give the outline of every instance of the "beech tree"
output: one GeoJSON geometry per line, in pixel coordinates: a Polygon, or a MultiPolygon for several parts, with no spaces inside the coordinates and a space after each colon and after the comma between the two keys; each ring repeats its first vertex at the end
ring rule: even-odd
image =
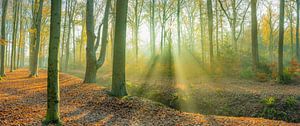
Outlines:
{"type": "Polygon", "coordinates": [[[257,0],[251,0],[251,20],[252,32],[251,36],[252,34],[252,54],[253,68],[254,70],[258,69],[259,61],[258,45],[257,30],[257,8],[256,10],[257,6],[257,0]]]}
{"type": "Polygon", "coordinates": [[[49,50],[48,69],[47,90],[47,108],[46,119],[42,123],[46,125],[51,124],[61,125],[59,110],[60,98],[59,82],[59,78],[58,69],[59,71],[58,65],[59,61],[58,57],[60,41],[61,13],[61,0],[51,0],[51,16],[50,33],[49,50]]]}
{"type": "Polygon", "coordinates": [[[126,34],[127,20],[128,0],[117,0],[116,7],[116,15],[115,34],[114,46],[113,61],[113,66],[112,85],[112,89],[111,94],[117,97],[122,97],[127,95],[126,87],[125,70],[125,66],[126,46],[126,34]]]}
{"type": "Polygon", "coordinates": [[[20,1],[18,0],[14,0],[13,3],[14,7],[13,5],[13,27],[12,42],[11,57],[11,62],[10,71],[13,72],[11,71],[16,70],[16,54],[17,34],[19,23],[18,24],[19,18],[19,11],[20,1]]]}
{"type": "Polygon", "coordinates": [[[296,4],[297,8],[296,10],[297,10],[296,14],[297,12],[296,25],[296,56],[299,62],[300,60],[300,52],[299,37],[299,18],[300,4],[300,0],[296,0],[296,4]]]}
{"type": "Polygon", "coordinates": [[[155,37],[156,39],[155,34],[155,25],[156,27],[155,22],[155,0],[151,0],[150,3],[150,10],[149,8],[150,12],[150,22],[149,20],[150,24],[150,43],[152,58],[155,54],[155,48],[156,50],[155,43],[155,37]]]}
{"type": "Polygon", "coordinates": [[[250,6],[250,4],[248,4],[245,10],[241,11],[237,10],[244,4],[241,3],[245,0],[232,0],[223,2],[220,0],[218,0],[219,3],[221,8],[227,19],[229,23],[231,31],[231,41],[233,42],[233,46],[236,52],[238,49],[238,43],[237,43],[241,35],[242,31],[242,27],[244,23],[248,9],[250,6]],[[225,4],[226,4],[226,6],[222,5],[225,4]],[[227,7],[229,8],[224,8],[227,7]],[[241,18],[240,20],[238,19],[241,18]],[[228,5],[229,4],[231,5],[228,5]]]}
{"type": "Polygon", "coordinates": [[[102,37],[101,44],[101,53],[99,57],[97,59],[96,52],[100,44],[101,25],[99,26],[97,39],[95,36],[94,31],[94,0],[88,0],[86,6],[86,21],[87,39],[86,58],[86,69],[84,82],[87,83],[95,83],[96,81],[96,74],[98,69],[104,64],[105,60],[107,44],[108,40],[107,41],[108,35],[108,28],[109,14],[111,6],[111,0],[107,0],[106,2],[105,13],[103,19],[102,37]]]}
{"type": "Polygon", "coordinates": [[[43,0],[35,0],[33,7],[33,16],[31,32],[30,49],[30,76],[33,77],[37,76],[38,74],[38,62],[39,58],[40,44],[40,40],[41,22],[42,16],[43,4],[43,0]]]}
{"type": "MultiPolygon", "coordinates": [[[[68,6],[67,12],[68,14],[67,13],[68,17],[68,26],[67,30],[68,28],[67,35],[66,48],[65,52],[66,50],[66,57],[64,65],[65,65],[64,68],[65,71],[68,71],[69,62],[70,54],[70,43],[71,35],[70,37],[71,33],[71,26],[74,22],[74,18],[75,10],[77,3],[77,1],[76,0],[72,0],[67,2],[68,6]]],[[[74,37],[74,34],[73,35],[74,37]]]]}
{"type": "Polygon", "coordinates": [[[5,52],[6,49],[5,48],[7,43],[6,36],[6,18],[7,10],[8,0],[3,0],[2,3],[2,15],[1,30],[1,49],[0,47],[1,52],[0,54],[1,56],[0,61],[1,59],[0,66],[1,64],[0,69],[0,77],[6,76],[5,75],[5,54],[6,50],[5,52]]]}
{"type": "Polygon", "coordinates": [[[284,17],[285,9],[284,11],[285,7],[285,0],[280,0],[280,11],[279,28],[279,38],[278,47],[279,45],[278,50],[278,78],[280,82],[284,82],[283,65],[283,49],[284,33],[284,19],[285,21],[284,17]]]}
{"type": "Polygon", "coordinates": [[[208,22],[209,38],[209,52],[210,58],[209,56],[210,60],[210,66],[212,70],[213,61],[214,59],[213,60],[214,56],[213,51],[213,19],[212,6],[212,2],[211,0],[207,0],[207,8],[208,18],[208,22]]]}

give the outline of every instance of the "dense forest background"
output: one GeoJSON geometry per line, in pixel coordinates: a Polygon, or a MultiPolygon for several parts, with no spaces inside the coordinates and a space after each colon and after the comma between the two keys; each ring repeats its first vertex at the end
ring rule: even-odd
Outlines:
{"type": "Polygon", "coordinates": [[[298,91],[300,78],[299,12],[300,0],[281,0],[277,1],[271,0],[127,0],[119,3],[120,9],[118,14],[118,0],[61,0],[61,17],[56,17],[60,25],[53,33],[59,34],[58,38],[60,42],[58,48],[50,47],[51,35],[51,0],[1,0],[2,9],[0,10],[1,20],[1,65],[0,74],[5,81],[5,74],[21,68],[29,68],[30,77],[39,77],[39,69],[49,69],[55,59],[49,60],[51,54],[58,56],[59,72],[70,74],[84,79],[84,83],[94,83],[111,89],[111,94],[122,97],[127,95],[144,97],[182,111],[216,115],[243,116],[262,117],[293,122],[299,122],[299,105],[300,95],[298,91]]]}

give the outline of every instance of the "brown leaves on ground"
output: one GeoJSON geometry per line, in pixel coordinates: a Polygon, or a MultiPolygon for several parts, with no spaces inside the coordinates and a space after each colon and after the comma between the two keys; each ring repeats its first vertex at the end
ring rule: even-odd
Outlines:
{"type": "MultiPolygon", "coordinates": [[[[136,97],[128,97],[121,99],[111,97],[106,94],[107,89],[93,84],[83,84],[81,79],[65,74],[60,74],[61,101],[60,106],[60,112],[61,118],[65,125],[131,125],[135,126],[146,125],[194,125],[225,125],[229,126],[238,125],[251,125],[256,126],[265,125],[267,126],[272,125],[279,126],[298,125],[300,124],[285,123],[285,122],[251,118],[225,117],[200,115],[200,114],[185,113],[168,108],[160,104],[144,99],[136,97]]],[[[24,69],[11,73],[7,73],[7,77],[2,81],[0,83],[0,126],[19,125],[40,125],[45,115],[46,109],[46,90],[47,80],[46,71],[41,71],[39,77],[35,78],[28,78],[29,73],[24,69]]]]}

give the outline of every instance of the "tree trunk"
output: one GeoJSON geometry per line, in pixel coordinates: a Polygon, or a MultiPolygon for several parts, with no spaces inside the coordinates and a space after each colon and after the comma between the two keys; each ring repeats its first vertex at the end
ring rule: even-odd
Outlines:
{"type": "MultiPolygon", "coordinates": [[[[3,0],[2,3],[2,15],[1,30],[1,38],[2,40],[6,40],[6,36],[4,35],[6,35],[5,30],[6,32],[6,20],[7,8],[8,0],[3,0]]],[[[1,44],[1,51],[0,55],[1,53],[0,72],[0,77],[6,76],[5,75],[5,51],[6,53],[5,49],[6,51],[5,46],[6,46],[5,44],[1,44]]]]}
{"type": "Polygon", "coordinates": [[[202,55],[201,53],[202,57],[202,61],[204,64],[205,60],[205,52],[204,48],[205,50],[204,43],[204,22],[203,15],[204,15],[202,11],[203,11],[202,8],[203,8],[202,1],[203,0],[201,0],[199,4],[200,18],[200,33],[201,41],[200,39],[201,43],[201,47],[202,55]]]}
{"type": "Polygon", "coordinates": [[[19,2],[18,0],[14,0],[13,3],[13,9],[14,13],[13,18],[13,38],[12,43],[11,58],[11,63],[10,70],[11,72],[16,69],[16,49],[17,33],[18,25],[18,21],[19,17],[18,19],[19,2]]]}
{"type": "Polygon", "coordinates": [[[177,0],[177,28],[178,42],[178,52],[179,56],[181,52],[181,29],[180,20],[181,6],[181,0],[177,0]]]}
{"type": "Polygon", "coordinates": [[[212,2],[211,0],[207,0],[207,6],[208,12],[207,10],[208,16],[208,22],[209,38],[209,46],[210,46],[209,48],[210,52],[209,50],[210,58],[210,67],[212,71],[212,67],[214,58],[213,55],[214,57],[213,52],[213,19],[212,6],[212,2]]]}
{"type": "Polygon", "coordinates": [[[75,24],[73,20],[72,22],[72,34],[73,40],[72,38],[73,42],[73,60],[75,66],[76,64],[76,44],[75,31],[75,24]]]}
{"type": "Polygon", "coordinates": [[[127,95],[126,86],[125,71],[125,67],[126,39],[126,32],[127,20],[128,0],[117,0],[116,22],[115,33],[114,51],[113,64],[113,68],[112,87],[112,92],[111,90],[112,95],[116,96],[117,97],[122,97],[127,95]]]}
{"type": "Polygon", "coordinates": [[[297,8],[297,15],[296,30],[296,56],[298,60],[299,62],[300,60],[300,55],[299,40],[299,18],[300,4],[300,0],[296,0],[297,8]]]}
{"type": "Polygon", "coordinates": [[[291,46],[290,44],[291,53],[290,51],[291,55],[291,58],[295,57],[294,56],[294,38],[293,34],[294,36],[293,29],[293,10],[292,12],[293,7],[292,2],[294,1],[290,1],[289,12],[290,10],[289,15],[289,21],[290,25],[289,23],[290,31],[290,42],[291,46]]]}
{"type": "Polygon", "coordinates": [[[72,18],[71,20],[70,16],[69,14],[68,30],[67,36],[66,47],[66,58],[64,66],[65,64],[64,69],[64,71],[68,71],[69,62],[70,52],[70,41],[71,27],[71,22],[72,18]]]}
{"type": "Polygon", "coordinates": [[[111,4],[111,0],[107,0],[106,9],[105,7],[105,12],[103,20],[102,40],[101,49],[101,53],[97,61],[96,52],[99,45],[100,37],[100,27],[99,29],[97,41],[95,46],[94,43],[95,43],[94,24],[94,2],[95,1],[91,0],[87,2],[86,13],[86,17],[87,39],[86,58],[86,69],[84,82],[87,83],[95,83],[96,81],[96,74],[98,69],[104,64],[106,53],[107,44],[108,40],[107,41],[108,35],[108,25],[109,15],[111,4]]]}
{"type": "Polygon", "coordinates": [[[84,11],[82,14],[82,19],[81,26],[82,24],[81,28],[82,26],[81,37],[80,45],[79,49],[80,47],[79,52],[80,53],[79,56],[80,63],[84,62],[83,61],[82,58],[83,60],[82,56],[82,52],[84,41],[85,41],[84,38],[86,36],[85,31],[85,24],[84,11]]]}
{"type": "Polygon", "coordinates": [[[47,94],[47,112],[45,121],[43,123],[47,125],[50,124],[56,124],[61,125],[60,119],[59,108],[60,98],[59,81],[59,77],[58,70],[59,72],[58,64],[59,58],[58,60],[59,54],[60,36],[61,16],[61,0],[51,0],[51,16],[50,33],[49,52],[48,65],[47,94]]]}
{"type": "Polygon", "coordinates": [[[252,54],[253,70],[256,71],[258,69],[259,61],[258,44],[257,31],[257,13],[256,15],[257,11],[257,0],[251,0],[251,23],[252,29],[250,30],[252,30],[251,34],[252,38],[252,54]]]}
{"type": "Polygon", "coordinates": [[[216,34],[215,32],[216,40],[216,49],[217,57],[221,56],[219,54],[219,15],[220,17],[218,10],[219,12],[218,7],[218,2],[219,1],[215,0],[215,4],[216,18],[216,34]]]}
{"type": "Polygon", "coordinates": [[[67,20],[68,8],[69,10],[68,6],[68,2],[70,1],[66,0],[65,7],[65,13],[64,18],[63,31],[62,36],[63,34],[62,38],[61,47],[61,55],[60,60],[61,58],[60,62],[60,66],[59,64],[60,68],[60,71],[63,71],[64,67],[63,69],[64,63],[64,55],[65,41],[65,36],[66,30],[67,20]]]}
{"type": "Polygon", "coordinates": [[[153,58],[155,55],[155,0],[151,0],[150,7],[150,34],[151,50],[151,54],[153,58]]]}
{"type": "Polygon", "coordinates": [[[278,73],[279,81],[282,82],[284,81],[283,68],[284,67],[283,64],[283,49],[284,33],[284,12],[285,4],[285,0],[280,0],[280,13],[279,28],[279,41],[278,46],[279,44],[278,53],[278,73]]]}
{"type": "Polygon", "coordinates": [[[36,23],[33,24],[35,29],[36,29],[35,34],[33,41],[34,41],[34,46],[33,44],[34,48],[33,53],[32,64],[30,64],[32,67],[31,75],[29,76],[33,77],[38,75],[38,62],[39,58],[40,44],[40,38],[41,24],[42,14],[43,4],[43,0],[39,0],[38,12],[37,10],[36,14],[36,18],[33,18],[37,21],[33,21],[36,23]]]}
{"type": "Polygon", "coordinates": [[[20,29],[19,33],[20,31],[19,38],[19,44],[18,51],[17,64],[17,68],[21,66],[21,54],[24,47],[24,28],[23,24],[24,26],[23,13],[23,3],[24,2],[20,1],[20,29]]]}

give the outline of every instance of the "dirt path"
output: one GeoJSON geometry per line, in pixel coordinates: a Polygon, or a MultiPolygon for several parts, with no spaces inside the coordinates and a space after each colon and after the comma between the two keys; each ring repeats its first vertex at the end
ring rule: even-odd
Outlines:
{"type": "MultiPolygon", "coordinates": [[[[157,103],[147,100],[135,97],[129,97],[121,99],[110,97],[105,94],[106,89],[92,84],[82,84],[82,80],[72,76],[64,74],[60,74],[61,94],[61,102],[60,106],[61,118],[65,125],[131,125],[135,126],[148,125],[226,125],[230,126],[235,125],[251,125],[255,126],[262,125],[273,125],[277,126],[300,125],[300,124],[285,123],[285,122],[251,118],[222,117],[216,116],[206,116],[198,114],[184,113],[167,108],[157,103]]],[[[28,78],[28,74],[27,70],[23,69],[11,73],[7,73],[7,77],[0,81],[0,126],[23,125],[41,125],[41,122],[45,115],[46,109],[46,83],[47,77],[45,71],[41,71],[39,77],[35,78],[28,78]]]]}

